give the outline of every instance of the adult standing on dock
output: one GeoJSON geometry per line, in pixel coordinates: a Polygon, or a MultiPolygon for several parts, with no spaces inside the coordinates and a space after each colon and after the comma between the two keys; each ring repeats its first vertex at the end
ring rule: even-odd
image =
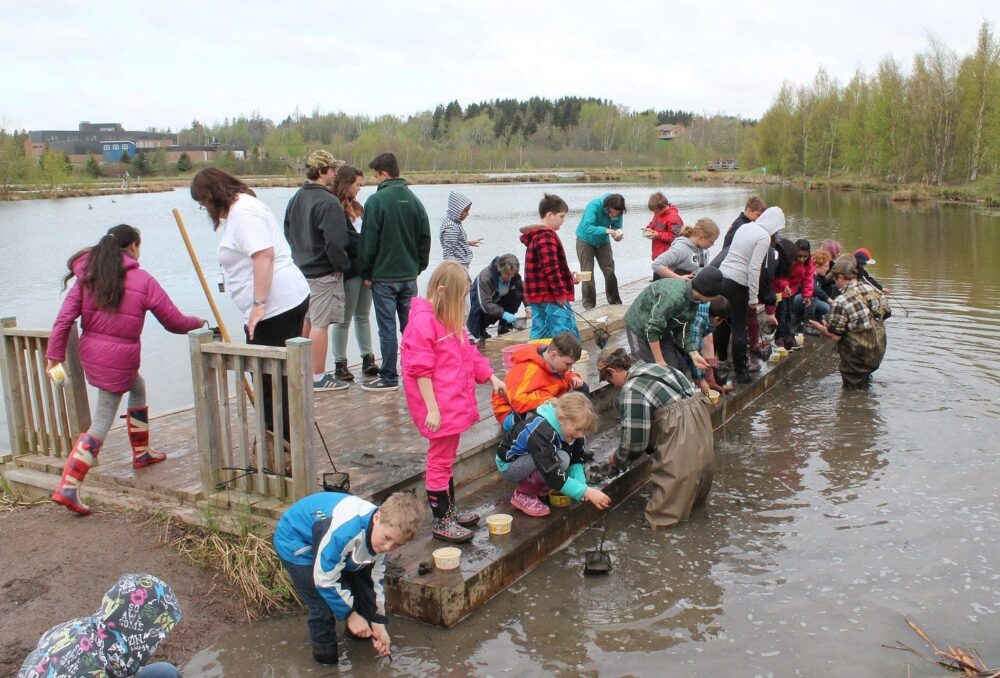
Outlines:
{"type": "Polygon", "coordinates": [[[318,149],[310,153],[306,160],[306,182],[288,202],[284,219],[284,233],[290,247],[293,260],[306,278],[310,288],[309,312],[303,332],[312,342],[313,387],[315,391],[333,391],[349,388],[348,382],[326,372],[326,354],[329,341],[329,324],[345,322],[345,274],[352,266],[347,250],[349,242],[345,215],[342,205],[332,192],[339,162],[326,150],[318,149]]]}
{"type": "Polygon", "coordinates": [[[418,294],[416,278],[428,266],[431,243],[429,220],[425,208],[400,176],[399,160],[391,153],[382,153],[369,164],[379,184],[376,191],[365,203],[357,268],[363,280],[371,287],[379,335],[382,362],[378,378],[362,385],[362,389],[369,391],[386,391],[399,389],[397,362],[399,346],[397,335],[397,317],[400,332],[405,329],[409,316],[411,299],[418,294]]]}
{"type": "Polygon", "coordinates": [[[576,231],[576,246],[578,258],[582,272],[590,273],[590,280],[583,280],[581,291],[583,308],[592,310],[596,305],[596,288],[593,277],[595,259],[600,267],[605,280],[606,299],[608,304],[622,304],[615,273],[614,257],[609,238],[619,241],[623,238],[621,231],[623,221],[622,217],[626,210],[625,200],[621,194],[606,194],[591,201],[586,208],[576,231]]]}
{"type": "Polygon", "coordinates": [[[653,458],[650,481],[653,489],[645,510],[646,519],[654,529],[671,527],[688,518],[693,507],[704,502],[710,492],[714,465],[714,445],[712,424],[706,404],[698,395],[698,391],[682,373],[668,366],[658,365],[633,360],[623,348],[609,349],[599,355],[597,365],[600,378],[621,389],[618,402],[621,421],[621,438],[618,448],[610,456],[609,463],[616,468],[627,466],[648,451],[653,458]]]}
{"type": "MultiPolygon", "coordinates": [[[[224,284],[234,302],[244,315],[244,330],[247,342],[254,345],[284,347],[287,340],[300,336],[309,304],[310,289],[305,277],[292,260],[290,247],[273,213],[244,182],[217,168],[205,168],[195,176],[190,189],[192,198],[207,210],[215,229],[222,228],[223,233],[218,249],[218,259],[223,272],[224,284]]],[[[274,431],[271,376],[264,374],[262,408],[267,431],[274,431]]],[[[289,441],[289,416],[287,390],[287,379],[283,377],[282,435],[285,441],[289,441]]]]}
{"type": "Polygon", "coordinates": [[[784,214],[780,207],[770,207],[765,210],[757,220],[741,226],[734,237],[729,251],[719,268],[724,277],[723,295],[731,305],[730,323],[723,323],[715,329],[715,344],[721,361],[727,356],[729,342],[732,335],[732,355],[736,383],[749,383],[751,379],[748,369],[748,352],[747,324],[750,313],[756,313],[761,271],[771,245],[772,236],[785,227],[784,214]]]}

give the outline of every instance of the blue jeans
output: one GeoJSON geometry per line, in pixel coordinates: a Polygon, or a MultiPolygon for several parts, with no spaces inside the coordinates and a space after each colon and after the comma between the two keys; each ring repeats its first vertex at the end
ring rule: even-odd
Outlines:
{"type": "Polygon", "coordinates": [[[378,329],[382,362],[379,374],[381,380],[390,384],[398,383],[397,361],[398,353],[397,320],[400,333],[404,330],[408,320],[410,301],[418,292],[416,280],[394,282],[372,281],[372,297],[378,329]]]}
{"type": "MultiPolygon", "coordinates": [[[[813,298],[812,315],[814,316],[810,318],[804,318],[804,321],[814,320],[821,320],[830,311],[830,305],[826,302],[819,299],[813,298]]],[[[792,301],[793,307],[793,312],[796,317],[802,317],[805,312],[804,298],[801,294],[797,294],[792,301]]]]}

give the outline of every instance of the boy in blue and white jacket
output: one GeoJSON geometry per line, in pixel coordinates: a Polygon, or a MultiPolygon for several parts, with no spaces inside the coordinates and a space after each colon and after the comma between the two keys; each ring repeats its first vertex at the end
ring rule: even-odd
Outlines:
{"type": "Polygon", "coordinates": [[[376,651],[383,656],[390,654],[390,638],[385,628],[386,620],[384,585],[385,554],[410,541],[416,533],[423,516],[423,505],[411,494],[402,492],[391,495],[381,507],[351,495],[331,492],[322,492],[301,499],[286,510],[275,529],[274,546],[299,595],[308,607],[308,625],[313,657],[321,665],[337,664],[338,656],[335,621],[346,621],[346,635],[353,638],[370,638],[376,651]]]}

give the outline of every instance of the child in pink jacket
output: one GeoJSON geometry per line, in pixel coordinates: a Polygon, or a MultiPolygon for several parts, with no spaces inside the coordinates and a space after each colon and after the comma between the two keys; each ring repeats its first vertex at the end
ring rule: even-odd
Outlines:
{"type": "Polygon", "coordinates": [[[64,361],[69,330],[81,315],[80,357],[88,383],[98,389],[98,401],[89,429],[80,435],[66,463],[61,480],[51,499],[79,514],[86,515],[91,511],[79,498],[79,487],[98,454],[114,419],[123,394],[128,392],[127,431],[133,454],[133,468],[138,469],[163,461],[167,456],[148,447],[148,411],[144,381],[139,374],[141,350],[140,339],[147,311],[151,311],[167,330],[180,334],[196,329],[206,322],[199,317],[182,315],[154,277],[139,268],[140,232],[132,226],[121,224],[109,230],[94,247],[81,251],[70,258],[64,285],[75,276],[76,281],[64,301],[51,331],[46,356],[49,369],[64,361]]]}
{"type": "Polygon", "coordinates": [[[401,361],[404,391],[410,412],[421,435],[429,440],[425,479],[426,492],[433,515],[432,534],[438,539],[458,543],[470,541],[474,533],[466,528],[476,524],[480,517],[473,513],[458,513],[455,506],[452,470],[461,434],[480,419],[475,392],[475,384],[490,382],[496,392],[504,389],[504,382],[494,376],[489,362],[470,341],[465,329],[465,297],[469,291],[469,278],[463,266],[453,261],[445,261],[434,271],[429,282],[427,298],[414,298],[411,304],[409,320],[402,336],[401,361]]]}

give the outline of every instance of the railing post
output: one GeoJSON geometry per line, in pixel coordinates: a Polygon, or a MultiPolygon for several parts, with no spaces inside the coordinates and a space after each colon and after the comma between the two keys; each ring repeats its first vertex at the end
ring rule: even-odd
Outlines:
{"type": "Polygon", "coordinates": [[[286,341],[286,366],[288,386],[292,480],[292,500],[296,501],[313,493],[316,482],[316,462],[314,452],[314,427],[315,417],[312,378],[311,349],[312,341],[302,338],[295,338],[286,341]]]}
{"type": "Polygon", "coordinates": [[[214,370],[201,350],[201,345],[213,342],[213,334],[211,330],[202,328],[188,333],[191,356],[192,378],[199,458],[203,490],[206,496],[213,494],[221,478],[220,451],[222,447],[220,437],[220,417],[214,370]]]}
{"type": "Polygon", "coordinates": [[[27,452],[27,441],[26,437],[24,413],[21,406],[23,386],[20,382],[18,363],[20,358],[13,349],[13,339],[6,334],[5,329],[16,327],[16,318],[12,317],[0,318],[0,348],[2,348],[2,360],[0,360],[0,376],[3,382],[4,401],[9,433],[9,439],[12,453],[16,456],[27,452]]]}
{"type": "Polygon", "coordinates": [[[76,324],[74,322],[69,334],[65,360],[63,365],[68,378],[65,393],[68,423],[71,430],[67,432],[71,441],[79,434],[88,430],[91,424],[91,416],[85,376],[80,359],[79,342],[79,336],[76,324]]]}

